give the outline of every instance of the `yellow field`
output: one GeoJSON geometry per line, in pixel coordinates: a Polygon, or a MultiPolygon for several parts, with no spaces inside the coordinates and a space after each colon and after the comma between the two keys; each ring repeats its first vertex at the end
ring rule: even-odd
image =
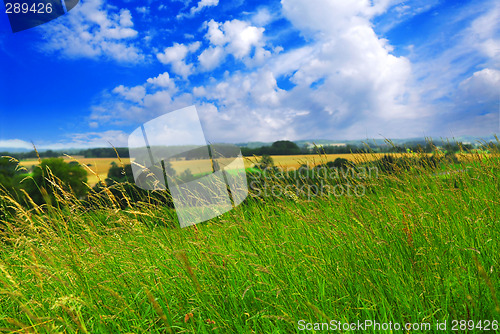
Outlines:
{"type": "MultiPolygon", "coordinates": [[[[352,162],[357,162],[370,161],[375,160],[380,158],[386,154],[380,153],[376,153],[372,154],[333,154],[321,155],[312,154],[308,155],[276,156],[272,156],[275,165],[286,168],[298,168],[304,164],[309,165],[310,167],[340,158],[346,159],[352,162]]],[[[252,158],[250,157],[245,159],[250,163],[247,167],[258,162],[258,159],[252,158]]],[[[402,156],[405,154],[394,154],[394,156],[402,156]]]]}
{"type": "MultiPolygon", "coordinates": [[[[356,162],[370,161],[378,159],[385,155],[384,153],[374,153],[372,154],[342,154],[312,155],[272,156],[275,165],[284,168],[298,168],[303,164],[313,166],[340,158],[348,159],[349,161],[356,162]]],[[[98,181],[96,174],[104,181],[113,161],[120,166],[120,161],[116,158],[85,158],[80,156],[76,156],[72,159],[65,157],[63,158],[68,162],[75,160],[82,164],[87,165],[92,171],[87,170],[88,174],[88,184],[93,187],[98,181]]],[[[172,167],[179,173],[189,168],[193,174],[204,173],[210,171],[211,164],[209,160],[180,160],[172,162],[172,167]]],[[[245,168],[252,167],[258,163],[259,157],[244,157],[245,168]]],[[[20,161],[20,165],[29,168],[38,164],[38,160],[34,159],[20,161]]],[[[458,160],[472,159],[472,155],[465,155],[457,154],[458,160]]],[[[398,154],[390,154],[395,157],[410,156],[412,154],[403,153],[398,154]]],[[[127,158],[122,158],[122,164],[129,164],[130,160],[127,158]]]]}
{"type": "MultiPolygon", "coordinates": [[[[81,156],[74,156],[73,159],[63,157],[65,161],[69,162],[72,161],[76,161],[83,165],[85,165],[93,171],[87,169],[88,177],[88,183],[91,187],[98,183],[100,177],[102,180],[106,179],[109,170],[113,161],[119,165],[121,164],[117,158],[85,158],[81,156]],[[98,176],[94,175],[97,174],[98,176]]],[[[38,159],[31,159],[29,160],[24,160],[20,162],[20,165],[29,168],[38,165],[38,159]]],[[[129,165],[130,161],[128,158],[122,158],[122,162],[129,165]]]]}

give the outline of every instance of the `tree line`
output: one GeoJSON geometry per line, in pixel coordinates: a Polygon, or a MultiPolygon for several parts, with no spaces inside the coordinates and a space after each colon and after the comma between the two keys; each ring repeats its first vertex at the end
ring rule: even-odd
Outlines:
{"type": "MultiPolygon", "coordinates": [[[[243,156],[316,154],[343,154],[372,152],[379,153],[402,153],[410,151],[428,153],[434,153],[438,147],[441,151],[453,153],[472,150],[476,147],[469,143],[440,141],[432,142],[428,141],[416,142],[409,142],[402,144],[395,144],[389,143],[382,145],[372,143],[337,145],[304,145],[300,147],[294,142],[286,140],[279,140],[268,146],[263,146],[255,148],[241,147],[240,149],[243,156]]],[[[93,148],[77,150],[72,150],[71,155],[82,156],[86,158],[115,158],[118,156],[122,158],[129,158],[130,154],[129,149],[125,147],[119,147],[115,148],[93,148]]],[[[21,160],[41,158],[52,158],[61,156],[64,152],[57,150],[49,150],[37,152],[34,150],[27,152],[0,152],[0,156],[9,156],[21,160]]],[[[206,147],[165,147],[171,152],[180,152],[174,156],[180,159],[195,159],[206,158],[206,147]]],[[[234,145],[222,144],[216,144],[215,146],[218,152],[222,152],[222,156],[230,157],[235,156],[234,151],[234,145]]],[[[500,143],[491,142],[487,143],[483,143],[482,147],[488,147],[500,149],[500,143]]]]}
{"type": "MultiPolygon", "coordinates": [[[[379,145],[372,143],[365,143],[358,145],[353,144],[339,145],[330,145],[306,146],[300,147],[292,141],[281,140],[273,143],[271,146],[265,146],[254,148],[241,147],[242,156],[283,155],[314,154],[351,154],[372,152],[377,153],[403,153],[410,152],[433,153],[439,150],[449,153],[457,153],[461,151],[471,151],[474,147],[472,144],[459,142],[412,142],[408,142],[404,144],[394,144],[390,143],[383,145],[379,145]]],[[[485,146],[493,148],[494,147],[500,148],[500,144],[491,142],[485,146]]]]}

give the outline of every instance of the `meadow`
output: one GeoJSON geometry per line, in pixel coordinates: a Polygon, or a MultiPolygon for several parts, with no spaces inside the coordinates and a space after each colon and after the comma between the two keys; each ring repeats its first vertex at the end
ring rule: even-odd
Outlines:
{"type": "MultiPolygon", "coordinates": [[[[106,201],[96,197],[93,202],[100,208],[91,211],[70,193],[59,192],[57,205],[23,207],[5,193],[0,198],[9,212],[2,220],[0,263],[0,330],[7,332],[64,333],[286,333],[342,329],[343,324],[370,321],[372,325],[359,332],[380,333],[374,324],[391,323],[394,333],[438,332],[436,323],[445,323],[446,331],[477,333],[494,333],[499,330],[500,310],[500,162],[497,156],[469,154],[457,164],[441,165],[439,174],[428,166],[416,166],[391,173],[380,172],[375,177],[335,181],[362,185],[366,191],[361,195],[318,194],[313,197],[250,194],[244,203],[219,217],[192,227],[180,229],[173,208],[154,205],[146,199],[127,209],[120,209],[111,197],[106,201]],[[413,329],[403,330],[407,323],[413,329]]],[[[317,163],[325,156],[315,156],[317,163]]],[[[270,179],[276,185],[283,181],[270,179]]]]}

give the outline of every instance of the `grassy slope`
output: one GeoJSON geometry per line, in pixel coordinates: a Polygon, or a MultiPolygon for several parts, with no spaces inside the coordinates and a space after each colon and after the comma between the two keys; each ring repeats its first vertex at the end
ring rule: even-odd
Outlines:
{"type": "Polygon", "coordinates": [[[311,322],[374,320],[381,322],[431,322],[455,319],[491,320],[500,318],[500,239],[499,166],[497,160],[484,160],[469,166],[469,173],[455,173],[441,179],[428,174],[417,175],[383,176],[370,181],[373,185],[364,197],[331,197],[282,201],[276,198],[250,199],[236,209],[197,228],[178,229],[173,211],[145,206],[134,211],[104,209],[99,212],[86,212],[69,200],[66,207],[40,216],[17,208],[17,217],[11,220],[0,256],[0,328],[41,332],[61,331],[102,333],[119,332],[208,332],[214,330],[223,333],[277,333],[297,331],[297,321],[301,319],[311,322]]]}

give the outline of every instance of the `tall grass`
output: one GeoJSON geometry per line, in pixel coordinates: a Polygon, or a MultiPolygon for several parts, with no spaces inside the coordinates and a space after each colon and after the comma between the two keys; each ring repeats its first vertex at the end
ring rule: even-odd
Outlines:
{"type": "Polygon", "coordinates": [[[276,333],[297,332],[299,319],[313,324],[333,321],[352,322],[368,320],[398,323],[432,323],[456,320],[498,320],[500,316],[500,163],[494,155],[478,155],[460,163],[462,172],[445,171],[441,175],[425,165],[360,181],[368,188],[364,196],[337,196],[326,194],[312,197],[251,196],[241,205],[228,213],[192,228],[179,229],[174,210],[143,201],[123,211],[111,196],[106,200],[96,198],[92,211],[63,189],[58,192],[57,206],[32,204],[30,209],[20,205],[6,193],[2,193],[0,201],[8,214],[2,221],[0,260],[0,330],[43,333],[62,332],[102,333],[123,332],[165,332],[276,333]]]}

